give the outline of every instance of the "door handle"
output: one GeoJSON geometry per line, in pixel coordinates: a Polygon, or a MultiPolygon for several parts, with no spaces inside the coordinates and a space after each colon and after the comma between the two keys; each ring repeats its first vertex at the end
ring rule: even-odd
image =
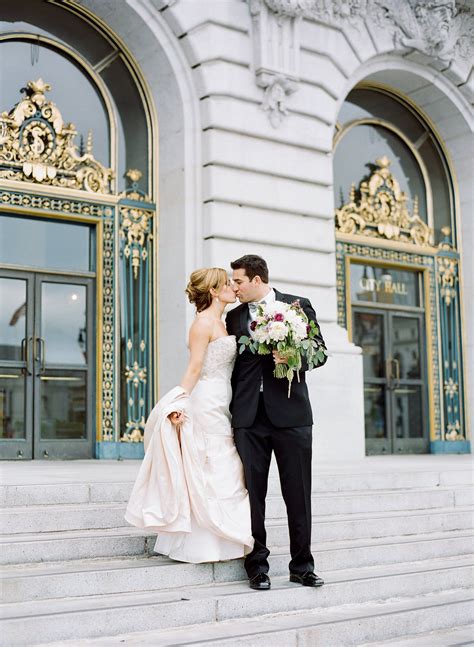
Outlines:
{"type": "Polygon", "coordinates": [[[20,350],[21,357],[21,361],[23,361],[26,363],[26,367],[23,367],[22,371],[23,373],[28,372],[28,365],[26,359],[26,349],[27,341],[24,337],[21,341],[21,352],[20,350]]]}
{"type": "Polygon", "coordinates": [[[392,370],[392,361],[393,361],[391,356],[389,356],[385,361],[386,373],[387,385],[389,389],[392,388],[392,377],[393,379],[392,370]]]}
{"type": "Polygon", "coordinates": [[[41,376],[40,380],[45,381],[65,381],[74,382],[81,381],[81,377],[63,376],[41,376]]]}
{"type": "Polygon", "coordinates": [[[32,375],[32,371],[30,369],[30,344],[33,340],[33,336],[28,336],[27,338],[23,338],[21,342],[21,359],[25,362],[25,366],[22,370],[25,375],[32,375]]]}
{"type": "Polygon", "coordinates": [[[37,337],[35,341],[38,343],[37,349],[39,346],[39,357],[36,358],[40,360],[40,373],[44,373],[45,369],[45,351],[46,347],[45,344],[45,340],[41,337],[37,337]]]}
{"type": "Polygon", "coordinates": [[[392,360],[395,365],[395,381],[394,388],[398,387],[400,383],[400,365],[399,360],[394,358],[393,360],[392,360]]]}

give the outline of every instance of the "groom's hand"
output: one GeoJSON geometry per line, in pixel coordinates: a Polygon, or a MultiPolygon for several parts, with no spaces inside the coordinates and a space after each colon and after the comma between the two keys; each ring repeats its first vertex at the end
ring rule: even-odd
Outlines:
{"type": "Polygon", "coordinates": [[[287,358],[286,358],[281,355],[276,351],[273,351],[273,356],[275,364],[283,364],[287,363],[287,358]]]}

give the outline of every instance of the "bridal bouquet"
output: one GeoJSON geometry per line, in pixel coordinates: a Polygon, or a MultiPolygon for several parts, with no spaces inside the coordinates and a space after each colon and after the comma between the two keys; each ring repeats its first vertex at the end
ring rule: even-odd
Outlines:
{"type": "Polygon", "coordinates": [[[276,364],[273,375],[277,378],[287,378],[289,383],[288,390],[288,397],[290,397],[292,381],[296,372],[299,382],[299,372],[302,366],[302,358],[306,360],[309,369],[313,368],[323,361],[327,351],[316,339],[319,330],[315,323],[309,320],[298,300],[290,304],[279,301],[268,304],[258,304],[256,314],[256,320],[252,321],[250,326],[251,336],[242,335],[238,341],[240,345],[239,352],[242,353],[247,347],[253,354],[266,355],[276,351],[286,359],[286,363],[276,364]]]}

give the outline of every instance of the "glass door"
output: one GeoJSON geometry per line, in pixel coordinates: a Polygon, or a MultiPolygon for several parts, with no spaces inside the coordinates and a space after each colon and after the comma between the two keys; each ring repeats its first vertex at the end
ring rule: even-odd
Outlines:
{"type": "Polygon", "coordinates": [[[429,449],[429,443],[426,386],[425,351],[423,340],[424,316],[420,313],[399,312],[391,310],[356,307],[353,310],[353,341],[363,349],[364,389],[366,448],[368,454],[411,453],[426,453],[429,449]]]}
{"type": "Polygon", "coordinates": [[[2,271],[0,278],[0,362],[0,449],[3,458],[87,458],[92,456],[94,416],[92,407],[94,342],[91,332],[93,328],[93,279],[55,274],[33,273],[2,271]]]}
{"type": "Polygon", "coordinates": [[[392,438],[392,452],[397,453],[427,453],[429,449],[429,442],[427,404],[427,391],[425,367],[424,326],[424,316],[389,312],[387,318],[390,344],[387,362],[387,369],[390,388],[390,403],[392,438]]]}
{"type": "Polygon", "coordinates": [[[2,271],[0,278],[0,445],[2,458],[32,458],[33,406],[33,338],[34,316],[34,274],[9,271],[2,271]]]}
{"type": "Polygon", "coordinates": [[[366,450],[368,454],[374,454],[391,453],[391,447],[388,410],[390,405],[388,394],[389,388],[389,378],[387,374],[386,351],[386,330],[385,313],[381,311],[370,311],[362,309],[353,309],[353,342],[363,349],[364,393],[364,401],[366,450]]]}
{"type": "Polygon", "coordinates": [[[94,355],[91,314],[92,310],[92,280],[42,274],[36,276],[35,289],[35,340],[34,361],[35,365],[34,456],[40,458],[75,458],[91,456],[92,402],[92,366],[91,359],[94,355]]]}

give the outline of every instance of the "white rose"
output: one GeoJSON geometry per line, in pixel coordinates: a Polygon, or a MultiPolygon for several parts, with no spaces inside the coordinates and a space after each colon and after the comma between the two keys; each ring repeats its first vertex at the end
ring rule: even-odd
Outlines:
{"type": "Polygon", "coordinates": [[[264,306],[266,314],[273,315],[279,313],[285,314],[288,311],[289,305],[283,302],[279,301],[275,301],[275,302],[267,304],[264,306]]]}
{"type": "Polygon", "coordinates": [[[253,332],[253,336],[255,340],[259,343],[266,343],[269,341],[269,337],[267,329],[268,328],[264,326],[258,328],[253,332]]]}
{"type": "Polygon", "coordinates": [[[295,310],[291,309],[289,309],[285,315],[285,320],[291,324],[301,320],[301,318],[295,310]]]}
{"type": "Polygon", "coordinates": [[[301,341],[307,337],[307,334],[306,325],[298,325],[293,331],[294,340],[301,341]]]}
{"type": "Polygon", "coordinates": [[[270,323],[268,327],[269,329],[269,338],[273,341],[283,341],[287,336],[289,331],[287,325],[283,322],[279,322],[275,321],[270,323]]]}

